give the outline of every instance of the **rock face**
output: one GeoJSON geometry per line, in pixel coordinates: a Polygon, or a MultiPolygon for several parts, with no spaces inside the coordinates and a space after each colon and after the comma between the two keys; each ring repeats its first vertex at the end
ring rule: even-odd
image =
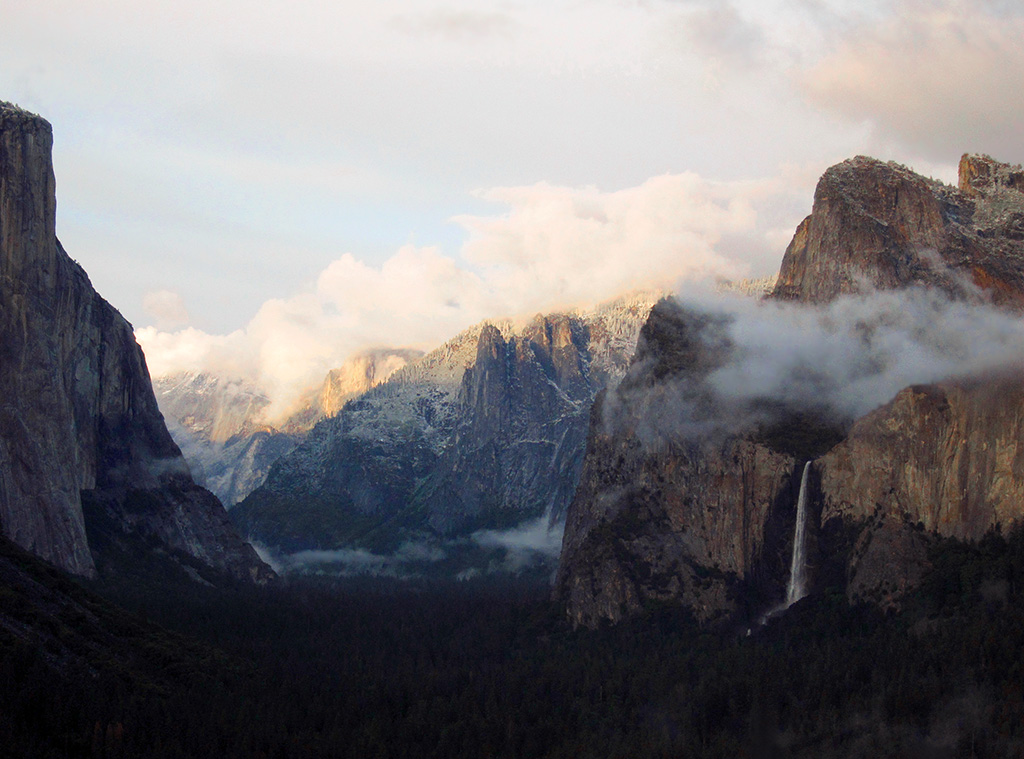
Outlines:
{"type": "Polygon", "coordinates": [[[356,546],[391,552],[404,541],[465,536],[477,530],[506,528],[542,517],[559,524],[578,479],[590,405],[596,392],[622,375],[642,323],[655,297],[643,296],[617,302],[588,313],[541,316],[519,331],[510,323],[480,324],[394,374],[388,381],[348,403],[336,417],[322,421],[294,452],[277,462],[264,484],[231,512],[241,530],[255,539],[283,551],[356,546]]]}
{"type": "Polygon", "coordinates": [[[633,362],[622,383],[594,406],[581,481],[568,515],[557,584],[574,623],[592,626],[602,619],[616,621],[651,600],[682,599],[701,621],[712,621],[732,612],[737,602],[732,589],[739,583],[757,582],[780,575],[785,536],[777,531],[795,505],[794,457],[752,440],[699,435],[701,417],[714,415],[713,402],[703,381],[718,366],[727,347],[715,339],[715,319],[685,310],[669,299],[656,306],[642,330],[633,362]],[[663,428],[649,413],[654,408],[692,406],[693,434],[681,427],[663,428]]]}
{"type": "MultiPolygon", "coordinates": [[[[799,468],[811,459],[810,564],[813,585],[841,583],[850,597],[892,606],[927,571],[927,547],[942,536],[976,540],[991,528],[1006,528],[1024,516],[1024,461],[1018,451],[1024,407],[1024,376],[1017,371],[904,389],[889,403],[853,423],[788,408],[776,409],[767,423],[734,423],[739,409],[720,403],[706,376],[732,351],[727,331],[706,314],[667,303],[652,311],[626,379],[594,408],[582,481],[569,511],[556,589],[575,623],[590,625],[637,611],[648,601],[679,600],[704,621],[761,614],[783,595],[792,543],[799,468]]],[[[1015,314],[1024,302],[1024,206],[1020,167],[1005,166],[985,156],[965,156],[960,163],[960,189],[928,180],[894,164],[859,157],[829,169],[818,184],[812,214],[800,224],[785,255],[771,298],[817,306],[845,295],[922,285],[968,303],[993,303],[1015,314]]]]}
{"type": "Polygon", "coordinates": [[[820,474],[820,522],[825,530],[836,532],[843,525],[862,525],[848,570],[851,597],[878,601],[884,606],[892,605],[918,580],[927,567],[925,536],[951,537],[963,540],[978,540],[991,529],[1008,529],[1024,515],[1024,375],[1016,374],[905,388],[889,403],[857,421],[847,438],[814,464],[820,474]]]}
{"type": "Polygon", "coordinates": [[[63,250],[55,236],[55,185],[51,160],[52,132],[47,121],[2,103],[0,113],[0,400],[0,530],[15,543],[73,573],[91,575],[95,570],[82,503],[84,498],[117,527],[239,576],[256,579],[270,576],[269,570],[236,534],[214,498],[195,484],[158,411],[142,353],[126,320],[93,290],[86,274],[63,250]]]}
{"type": "Polygon", "coordinates": [[[818,304],[828,302],[841,294],[876,289],[895,289],[919,283],[960,297],[981,288],[998,303],[1018,309],[1024,304],[1024,270],[1020,267],[1021,243],[1024,238],[1024,213],[1020,201],[1020,172],[984,156],[964,156],[960,164],[961,190],[921,177],[904,167],[859,156],[828,169],[816,188],[813,213],[800,224],[785,254],[773,297],[818,304]]]}
{"type": "Polygon", "coordinates": [[[477,527],[508,526],[527,516],[548,515],[552,521],[562,520],[581,464],[586,432],[586,411],[597,389],[609,379],[601,366],[594,366],[591,377],[587,325],[581,320],[562,314],[537,318],[525,331],[506,340],[495,326],[486,325],[478,338],[476,360],[463,376],[452,440],[446,446],[415,499],[428,512],[430,527],[444,535],[477,527]]]}
{"type": "Polygon", "coordinates": [[[410,361],[422,355],[419,351],[383,348],[360,353],[329,373],[320,387],[306,395],[283,420],[267,420],[266,413],[271,401],[259,388],[247,381],[220,377],[207,372],[185,372],[158,378],[153,383],[158,403],[174,439],[180,447],[196,478],[230,508],[262,484],[272,464],[295,448],[318,421],[336,414],[347,401],[377,385],[410,361]]]}
{"type": "Polygon", "coordinates": [[[1024,514],[1024,378],[1018,375],[909,387],[884,406],[858,420],[845,440],[817,462],[820,479],[823,518],[866,519],[881,505],[886,513],[935,533],[967,540],[978,540],[995,525],[1007,528],[1024,514]]]}
{"type": "Polygon", "coordinates": [[[208,373],[184,372],[155,379],[153,383],[155,394],[171,435],[179,446],[197,482],[208,488],[229,508],[261,483],[273,461],[293,449],[298,440],[298,435],[284,433],[260,422],[264,410],[269,404],[269,399],[255,387],[241,380],[227,380],[208,373]]]}

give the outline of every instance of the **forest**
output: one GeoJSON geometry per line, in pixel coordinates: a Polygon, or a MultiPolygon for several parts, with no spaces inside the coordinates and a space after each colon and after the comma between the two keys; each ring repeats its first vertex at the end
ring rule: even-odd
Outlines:
{"type": "Polygon", "coordinates": [[[898,613],[850,605],[839,588],[807,598],[762,627],[701,629],[677,606],[653,605],[637,618],[595,630],[571,630],[543,582],[510,579],[451,583],[370,578],[300,577],[263,589],[210,587],[176,578],[79,583],[4,544],[4,567],[34,565],[31,584],[0,577],[0,608],[5,619],[0,653],[0,753],[22,757],[552,757],[998,757],[1024,754],[1024,530],[991,534],[978,544],[939,541],[932,550],[930,575],[898,613]],[[11,632],[21,623],[48,629],[45,645],[31,645],[11,632]]]}

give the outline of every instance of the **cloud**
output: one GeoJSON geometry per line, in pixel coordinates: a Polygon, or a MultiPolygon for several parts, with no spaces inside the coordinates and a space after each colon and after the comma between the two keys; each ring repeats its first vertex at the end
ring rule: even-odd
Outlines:
{"type": "Polygon", "coordinates": [[[149,326],[135,332],[145,351],[152,376],[159,377],[182,371],[209,371],[225,378],[249,380],[272,400],[265,413],[269,422],[285,416],[304,392],[319,384],[330,369],[340,366],[351,354],[376,346],[432,347],[486,316],[483,287],[477,278],[434,249],[404,246],[380,267],[369,266],[348,253],[328,266],[318,278],[314,286],[291,297],[266,301],[244,329],[224,336],[212,335],[191,328],[169,333],[149,326]]]}
{"type": "Polygon", "coordinates": [[[189,327],[172,333],[152,326],[137,331],[154,377],[184,370],[208,370],[226,377],[248,379],[271,398],[268,421],[287,413],[293,402],[354,352],[381,345],[430,349],[484,318],[514,317],[600,302],[639,288],[673,289],[680,280],[765,274],[773,270],[784,246],[782,230],[793,230],[810,197],[809,175],[794,171],[769,181],[712,183],[692,173],[656,177],[636,187],[614,192],[541,184],[488,190],[480,196],[507,209],[503,214],[456,217],[470,235],[457,259],[433,247],[403,246],[377,267],[347,253],[328,265],[311,286],[290,297],[267,300],[244,329],[219,337],[189,327]]]}
{"type": "Polygon", "coordinates": [[[963,152],[987,152],[1016,162],[1024,156],[1024,103],[1019,96],[1020,84],[1024,79],[1024,15],[999,4],[958,0],[920,0],[898,4],[888,16],[849,26],[834,43],[834,50],[797,78],[809,100],[849,119],[870,122],[883,138],[914,148],[929,158],[949,160],[963,152]]]}
{"type": "Polygon", "coordinates": [[[162,332],[153,326],[136,330],[135,336],[145,351],[147,364],[152,377],[166,376],[181,371],[199,371],[214,369],[227,378],[253,377],[257,363],[244,333],[239,331],[226,335],[211,335],[191,327],[172,332],[162,332]]]}
{"type": "Polygon", "coordinates": [[[169,330],[184,326],[189,320],[189,315],[184,303],[183,297],[178,293],[167,290],[159,290],[146,293],[143,297],[143,309],[154,320],[158,329],[169,330]]]}
{"type": "MultiPolygon", "coordinates": [[[[680,437],[695,439],[743,432],[760,423],[771,421],[778,410],[823,412],[835,420],[848,422],[889,401],[898,391],[910,385],[974,376],[1009,369],[1024,370],[1024,323],[1020,317],[978,300],[952,300],[936,290],[914,288],[844,296],[823,307],[694,293],[682,299],[683,308],[706,321],[701,340],[725,356],[720,365],[699,382],[688,377],[675,378],[645,390],[631,402],[642,404],[640,435],[651,441],[680,437]]],[[[610,403],[605,419],[613,425],[621,422],[621,406],[610,403]]]]}
{"type": "Polygon", "coordinates": [[[459,579],[466,579],[484,574],[516,574],[535,567],[552,568],[560,553],[564,523],[551,525],[548,516],[522,522],[506,530],[480,530],[470,536],[444,540],[431,539],[403,542],[393,553],[381,554],[362,548],[348,548],[305,550],[286,554],[257,543],[253,544],[260,557],[280,573],[320,573],[342,576],[365,575],[404,578],[440,572],[455,572],[459,579]]]}
{"type": "Polygon", "coordinates": [[[362,548],[348,548],[325,550],[306,550],[288,554],[280,554],[261,544],[253,543],[254,547],[261,559],[269,564],[277,573],[321,573],[339,576],[365,575],[395,577],[406,577],[416,574],[426,565],[435,564],[447,558],[447,553],[439,545],[423,542],[405,542],[390,554],[378,554],[362,548]]]}
{"type": "MultiPolygon", "coordinates": [[[[734,277],[773,269],[781,251],[770,238],[772,215],[768,209],[774,202],[784,206],[790,195],[802,195],[805,205],[811,185],[789,184],[789,178],[758,182],[712,182],[692,172],[654,177],[636,187],[605,193],[592,187],[568,188],[541,183],[527,187],[497,188],[479,193],[484,199],[506,205],[509,212],[498,216],[461,216],[455,218],[471,235],[462,252],[466,261],[480,268],[504,301],[507,313],[604,300],[632,289],[655,287],[671,289],[677,281],[713,276],[734,277]],[[718,248],[724,241],[741,237],[746,238],[749,247],[726,254],[718,248]]],[[[799,211],[785,220],[791,231],[800,217],[799,211]]]]}
{"type": "Polygon", "coordinates": [[[492,42],[495,37],[508,37],[515,33],[518,23],[506,13],[470,10],[437,9],[426,13],[399,15],[390,20],[394,28],[411,35],[437,35],[458,40],[477,40],[492,42]]]}
{"type": "Polygon", "coordinates": [[[529,520],[507,530],[483,530],[473,533],[470,539],[482,548],[501,549],[504,553],[504,558],[499,567],[501,571],[514,573],[535,564],[556,560],[560,554],[565,523],[551,525],[548,515],[533,520],[529,520]]]}
{"type": "Polygon", "coordinates": [[[714,64],[744,69],[761,60],[767,44],[764,28],[743,18],[732,3],[724,2],[709,6],[695,8],[683,17],[683,34],[694,50],[714,64]]]}

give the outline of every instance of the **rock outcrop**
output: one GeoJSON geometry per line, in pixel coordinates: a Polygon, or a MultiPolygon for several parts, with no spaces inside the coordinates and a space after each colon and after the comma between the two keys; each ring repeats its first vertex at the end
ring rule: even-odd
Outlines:
{"type": "Polygon", "coordinates": [[[840,295],[878,289],[896,289],[914,284],[937,288],[957,298],[983,291],[995,302],[1019,310],[1024,304],[1024,269],[1020,266],[1021,242],[1024,238],[1024,213],[1020,201],[1020,172],[984,156],[963,156],[960,167],[960,190],[921,176],[900,165],[859,156],[832,167],[822,177],[815,192],[813,213],[799,225],[783,259],[773,297],[815,304],[828,302],[840,295]]]}
{"type": "MultiPolygon", "coordinates": [[[[650,601],[675,599],[704,621],[764,613],[783,595],[794,528],[797,476],[802,461],[811,460],[810,552],[814,584],[841,583],[850,597],[893,606],[927,572],[928,545],[943,537],[977,539],[990,529],[1007,528],[1024,517],[1024,469],[1018,449],[1024,405],[1024,373],[1011,366],[999,374],[906,388],[888,404],[856,421],[824,416],[820,408],[773,407],[771,397],[749,401],[771,412],[759,415],[720,401],[706,375],[732,351],[728,330],[697,310],[668,305],[653,310],[625,381],[595,407],[581,483],[569,511],[556,589],[574,623],[591,625],[637,611],[650,601]]],[[[812,214],[798,226],[770,298],[817,307],[839,298],[913,286],[929,288],[953,299],[1019,313],[1024,302],[1024,197],[1021,193],[1021,169],[1000,164],[985,156],[965,156],[960,163],[960,188],[948,187],[897,165],[860,157],[829,168],[817,187],[812,214]]]]}
{"type": "Polygon", "coordinates": [[[885,606],[897,604],[900,596],[915,585],[928,567],[926,549],[928,538],[945,537],[976,541],[992,529],[1007,530],[1024,516],[1024,375],[1017,373],[906,388],[887,404],[857,421],[846,439],[815,463],[820,479],[820,522],[826,531],[839,531],[843,525],[858,525],[857,543],[848,567],[850,598],[873,600],[885,606]]]}
{"type": "Polygon", "coordinates": [[[394,374],[388,381],[348,403],[336,417],[320,422],[301,445],[273,467],[265,483],[231,512],[242,532],[281,551],[357,547],[391,552],[404,541],[449,540],[483,529],[504,529],[546,516],[549,523],[560,524],[579,476],[590,405],[597,391],[622,376],[641,324],[655,298],[641,295],[584,313],[540,316],[519,331],[510,323],[480,324],[394,374]]]}
{"type": "Polygon", "coordinates": [[[476,360],[464,373],[453,436],[415,497],[429,515],[429,527],[445,535],[481,527],[508,526],[530,516],[548,515],[552,523],[562,520],[581,466],[587,425],[587,411],[596,391],[606,380],[597,366],[591,378],[586,324],[565,314],[539,317],[520,334],[505,339],[497,328],[487,324],[478,338],[476,360]]]}
{"type": "Polygon", "coordinates": [[[347,401],[378,385],[399,369],[423,354],[414,350],[380,348],[359,353],[328,374],[319,388],[306,394],[282,419],[267,419],[270,398],[251,382],[221,377],[208,372],[184,372],[157,378],[153,382],[158,403],[174,439],[181,449],[196,479],[217,496],[230,509],[263,483],[272,464],[294,448],[320,420],[335,415],[347,401]]]}
{"type": "Polygon", "coordinates": [[[672,299],[656,305],[640,334],[636,354],[623,382],[594,405],[582,476],[567,519],[557,586],[574,622],[591,626],[603,619],[615,621],[654,600],[681,599],[702,622],[729,616],[736,608],[735,586],[779,576],[784,563],[783,548],[787,537],[778,531],[796,504],[795,457],[748,439],[707,435],[702,422],[714,416],[714,399],[704,380],[721,362],[729,347],[714,337],[721,326],[715,318],[683,309],[672,299]],[[660,415],[667,410],[684,414],[669,422],[660,415]]]}
{"type": "Polygon", "coordinates": [[[1008,528],[1024,514],[1024,375],[1005,376],[909,387],[884,406],[858,420],[845,440],[815,463],[820,477],[823,522],[835,518],[862,520],[874,515],[879,506],[888,514],[932,533],[974,541],[995,527],[1008,528]]]}
{"type": "Polygon", "coordinates": [[[55,237],[55,184],[51,161],[52,131],[47,121],[4,103],[0,108],[0,530],[15,543],[75,574],[92,575],[96,564],[87,536],[83,496],[117,528],[241,577],[260,579],[271,574],[249,546],[240,540],[214,497],[194,484],[180,452],[167,431],[155,401],[145,361],[128,322],[94,291],[83,269],[68,257],[55,237]]]}

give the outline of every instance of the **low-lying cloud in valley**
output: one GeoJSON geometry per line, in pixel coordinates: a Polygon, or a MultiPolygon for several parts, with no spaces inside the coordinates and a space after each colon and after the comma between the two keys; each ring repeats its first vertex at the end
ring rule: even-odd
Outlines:
{"type": "Polygon", "coordinates": [[[516,572],[533,564],[557,560],[560,553],[565,524],[552,525],[549,517],[545,515],[534,520],[527,521],[507,530],[482,530],[472,534],[471,540],[483,548],[501,549],[505,554],[500,568],[504,571],[516,572]]]}
{"type": "Polygon", "coordinates": [[[551,524],[549,516],[542,516],[503,530],[478,530],[467,537],[425,539],[405,542],[392,552],[380,553],[357,547],[308,550],[286,553],[279,552],[257,543],[253,544],[262,559],[277,572],[287,574],[320,574],[345,577],[366,576],[403,578],[433,576],[437,574],[465,579],[494,574],[514,575],[537,568],[553,570],[560,553],[564,524],[551,524]]]}

